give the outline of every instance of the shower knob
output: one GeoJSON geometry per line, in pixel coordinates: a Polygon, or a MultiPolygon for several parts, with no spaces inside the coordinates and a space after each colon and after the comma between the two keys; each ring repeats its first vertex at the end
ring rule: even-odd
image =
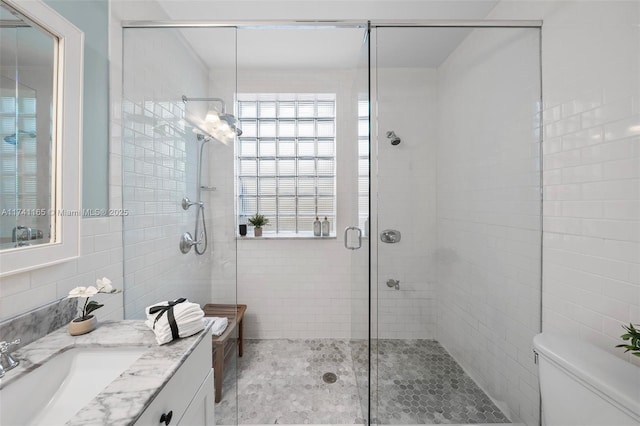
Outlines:
{"type": "Polygon", "coordinates": [[[193,237],[190,232],[185,232],[181,237],[179,246],[180,250],[183,254],[187,254],[191,249],[192,246],[196,246],[202,243],[202,238],[204,234],[202,232],[200,235],[200,239],[195,241],[193,237]]]}
{"type": "Polygon", "coordinates": [[[192,246],[196,244],[192,236],[189,232],[185,232],[181,237],[179,246],[180,250],[183,254],[187,254],[191,249],[192,246]]]}
{"type": "Polygon", "coordinates": [[[389,229],[385,230],[383,230],[380,234],[380,239],[383,243],[387,243],[391,244],[400,242],[401,240],[401,232],[397,230],[389,229]]]}

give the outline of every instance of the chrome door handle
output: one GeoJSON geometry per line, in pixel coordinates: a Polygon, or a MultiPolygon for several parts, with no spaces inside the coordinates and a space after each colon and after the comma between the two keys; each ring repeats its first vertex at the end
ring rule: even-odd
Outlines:
{"type": "Polygon", "coordinates": [[[344,245],[346,249],[352,250],[356,250],[361,248],[362,244],[362,232],[359,227],[351,226],[350,227],[346,227],[344,233],[344,245]],[[348,234],[350,230],[357,231],[358,233],[358,246],[356,247],[357,246],[352,247],[348,245],[348,234]]]}

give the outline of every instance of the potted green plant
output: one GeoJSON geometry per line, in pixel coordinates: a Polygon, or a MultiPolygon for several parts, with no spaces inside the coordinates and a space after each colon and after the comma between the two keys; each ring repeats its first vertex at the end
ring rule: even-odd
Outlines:
{"type": "Polygon", "coordinates": [[[630,323],[628,327],[623,325],[623,328],[628,332],[620,336],[622,340],[628,342],[615,346],[626,348],[625,353],[630,351],[634,356],[640,357],[640,329],[636,329],[633,324],[630,323]]]}
{"type": "Polygon", "coordinates": [[[268,218],[267,218],[263,215],[256,213],[256,214],[249,218],[248,217],[248,222],[252,225],[254,226],[254,237],[258,237],[262,236],[262,227],[268,224],[269,220],[268,218]]]}

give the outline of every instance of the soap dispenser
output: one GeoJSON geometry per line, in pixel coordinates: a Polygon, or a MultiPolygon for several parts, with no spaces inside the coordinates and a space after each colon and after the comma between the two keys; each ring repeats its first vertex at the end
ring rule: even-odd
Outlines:
{"type": "Polygon", "coordinates": [[[325,216],[323,221],[322,222],[321,226],[322,230],[322,236],[329,236],[330,232],[330,224],[326,216],[325,216]]]}
{"type": "Polygon", "coordinates": [[[321,236],[321,223],[318,217],[316,216],[315,220],[313,223],[313,232],[314,236],[321,236]]]}

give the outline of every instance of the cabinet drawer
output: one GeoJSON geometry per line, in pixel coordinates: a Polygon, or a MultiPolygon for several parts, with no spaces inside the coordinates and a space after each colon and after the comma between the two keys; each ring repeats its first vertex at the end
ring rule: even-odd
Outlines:
{"type": "Polygon", "coordinates": [[[167,424],[176,425],[184,414],[189,404],[196,394],[211,370],[211,341],[206,335],[169,381],[156,396],[151,403],[135,423],[136,426],[148,426],[165,425],[160,420],[163,415],[167,416],[171,412],[171,421],[167,424]]]}

